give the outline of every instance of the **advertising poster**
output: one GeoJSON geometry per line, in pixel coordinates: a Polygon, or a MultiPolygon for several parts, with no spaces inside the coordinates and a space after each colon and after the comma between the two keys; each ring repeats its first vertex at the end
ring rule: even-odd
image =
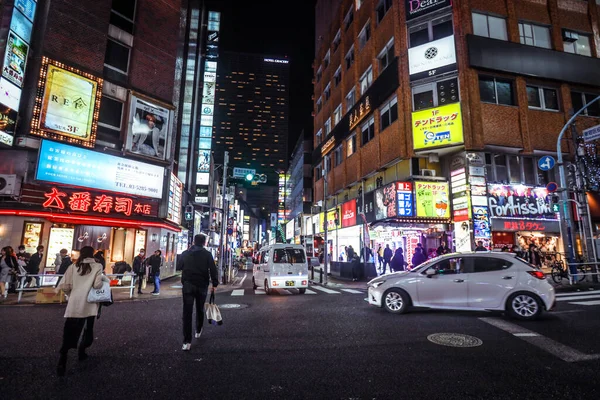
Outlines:
{"type": "Polygon", "coordinates": [[[375,219],[378,220],[389,218],[397,216],[397,207],[396,203],[397,195],[396,190],[396,186],[393,182],[392,184],[386,186],[375,191],[375,219]]]}
{"type": "Polygon", "coordinates": [[[473,208],[473,216],[474,234],[475,238],[491,238],[491,232],[489,220],[489,215],[488,208],[483,206],[477,206],[473,208]]]}
{"type": "Polygon", "coordinates": [[[336,230],[337,229],[341,227],[341,222],[340,217],[339,210],[336,206],[336,208],[332,209],[327,212],[327,223],[328,231],[336,230]]]}
{"type": "Polygon", "coordinates": [[[177,176],[171,173],[169,190],[169,195],[167,209],[167,219],[177,224],[181,223],[182,204],[183,184],[177,177],[177,176]]]}
{"type": "Polygon", "coordinates": [[[58,228],[54,227],[50,229],[50,234],[46,251],[46,268],[57,269],[54,263],[61,249],[67,249],[70,253],[73,247],[74,228],[58,228]]]}
{"type": "Polygon", "coordinates": [[[10,28],[14,33],[26,42],[30,43],[32,28],[32,22],[25,17],[20,11],[17,10],[13,12],[11,21],[10,28]]]}
{"type": "Polygon", "coordinates": [[[2,76],[19,87],[22,87],[25,72],[28,53],[29,49],[29,45],[20,38],[14,33],[14,32],[9,31],[7,42],[3,69],[2,72],[2,76]]]}
{"type": "Polygon", "coordinates": [[[168,156],[168,151],[170,140],[170,110],[139,98],[135,96],[131,96],[131,108],[126,148],[130,152],[161,160],[168,156]]]}
{"type": "Polygon", "coordinates": [[[202,103],[205,104],[214,104],[215,89],[216,83],[214,82],[205,82],[203,88],[203,92],[202,103]]]}
{"type": "Polygon", "coordinates": [[[164,171],[163,167],[101,153],[61,143],[45,140],[41,142],[36,173],[36,179],[40,181],[130,194],[154,198],[162,198],[164,171]]]}
{"type": "Polygon", "coordinates": [[[210,172],[210,155],[211,151],[206,149],[200,149],[199,152],[198,172],[206,172],[206,173],[210,172]]]}
{"type": "Polygon", "coordinates": [[[200,129],[200,137],[205,138],[212,138],[212,126],[201,126],[200,129]]]}
{"type": "Polygon", "coordinates": [[[460,103],[455,103],[444,106],[412,113],[412,125],[413,145],[415,150],[434,148],[445,146],[461,144],[464,142],[463,135],[463,129],[460,103]]]}
{"type": "Polygon", "coordinates": [[[12,146],[14,139],[15,128],[17,117],[17,112],[14,110],[1,104],[0,105],[0,143],[10,146],[12,146]]]}
{"type": "Polygon", "coordinates": [[[471,231],[468,222],[454,222],[454,244],[456,252],[468,251],[472,251],[471,240],[471,231]]]}
{"type": "Polygon", "coordinates": [[[15,0],[14,7],[18,10],[22,12],[29,20],[33,22],[36,10],[36,1],[34,0],[15,0]]]}
{"type": "Polygon", "coordinates": [[[450,218],[449,195],[449,188],[447,182],[414,182],[415,188],[417,211],[417,217],[440,218],[450,218]]]}
{"type": "Polygon", "coordinates": [[[488,187],[488,201],[490,217],[529,218],[542,218],[555,219],[556,216],[552,209],[551,201],[546,188],[542,187],[535,187],[520,185],[496,185],[490,184],[488,187]]]}
{"type": "Polygon", "coordinates": [[[342,222],[341,220],[342,227],[348,227],[353,226],[357,224],[356,205],[357,204],[356,199],[354,199],[347,202],[343,203],[341,207],[342,211],[342,222]]]}
{"type": "Polygon", "coordinates": [[[96,107],[96,96],[98,88],[98,82],[61,68],[50,63],[48,67],[40,121],[40,129],[49,131],[64,136],[82,140],[89,143],[92,139],[92,128],[94,117],[94,111],[96,107]]]}
{"type": "Polygon", "coordinates": [[[409,72],[411,80],[416,80],[424,78],[431,77],[456,70],[457,66],[456,53],[455,49],[454,36],[453,35],[418,46],[414,47],[408,49],[409,61],[409,72]]]}
{"type": "Polygon", "coordinates": [[[207,185],[196,185],[195,196],[194,202],[198,203],[203,204],[208,204],[209,202],[209,186],[207,185]]]}
{"type": "Polygon", "coordinates": [[[31,255],[37,252],[37,248],[41,243],[41,238],[43,226],[43,223],[29,222],[25,222],[24,225],[23,237],[21,242],[25,247],[25,251],[31,255]]]}
{"type": "Polygon", "coordinates": [[[21,91],[18,87],[11,83],[5,78],[0,78],[0,103],[1,103],[15,110],[18,110],[20,101],[21,91]]]}

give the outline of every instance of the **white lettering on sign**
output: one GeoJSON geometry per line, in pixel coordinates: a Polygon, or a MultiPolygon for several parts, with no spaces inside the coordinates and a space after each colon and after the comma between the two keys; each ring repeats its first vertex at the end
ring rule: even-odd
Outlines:
{"type": "Polygon", "coordinates": [[[287,64],[290,62],[287,60],[276,59],[270,58],[264,58],[264,61],[267,62],[276,63],[287,64]]]}
{"type": "Polygon", "coordinates": [[[552,213],[550,205],[544,199],[540,198],[535,199],[535,202],[529,203],[521,203],[519,198],[515,201],[512,197],[508,198],[503,205],[498,204],[498,200],[489,196],[488,201],[491,214],[492,217],[508,217],[533,216],[540,216],[552,213]]]}

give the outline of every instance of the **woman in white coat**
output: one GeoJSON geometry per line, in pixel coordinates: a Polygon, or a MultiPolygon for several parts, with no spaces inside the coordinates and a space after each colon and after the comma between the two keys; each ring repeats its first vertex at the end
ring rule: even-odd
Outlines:
{"type": "Polygon", "coordinates": [[[80,249],[80,256],[76,263],[72,264],[67,270],[56,290],[62,289],[70,295],[64,316],[66,318],[64,327],[63,338],[57,372],[60,377],[65,375],[68,350],[74,348],[78,348],[78,357],[81,362],[87,358],[85,351],[93,342],[93,330],[94,320],[98,313],[99,304],[87,302],[89,291],[93,288],[98,289],[102,287],[103,281],[108,281],[107,277],[102,274],[102,265],[93,258],[94,250],[90,245],[80,249]],[[83,335],[80,340],[83,329],[83,335]]]}

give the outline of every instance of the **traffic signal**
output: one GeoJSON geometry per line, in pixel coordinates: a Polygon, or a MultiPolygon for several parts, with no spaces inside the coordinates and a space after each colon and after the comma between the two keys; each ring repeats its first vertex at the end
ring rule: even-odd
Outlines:
{"type": "Polygon", "coordinates": [[[252,173],[248,173],[245,178],[246,180],[247,181],[252,182],[254,179],[254,175],[252,173]]]}
{"type": "Polygon", "coordinates": [[[553,194],[552,197],[552,211],[556,213],[560,211],[559,208],[559,198],[557,194],[553,194]]]}
{"type": "Polygon", "coordinates": [[[192,205],[186,205],[185,210],[185,214],[184,216],[186,221],[190,221],[193,220],[194,208],[192,205]]]}

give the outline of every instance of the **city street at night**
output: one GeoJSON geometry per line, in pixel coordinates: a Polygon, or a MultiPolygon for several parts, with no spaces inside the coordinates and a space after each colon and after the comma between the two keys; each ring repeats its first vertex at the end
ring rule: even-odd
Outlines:
{"type": "MultiPolygon", "coordinates": [[[[71,352],[65,378],[56,378],[55,372],[62,332],[64,305],[6,306],[0,308],[3,322],[3,351],[0,360],[0,384],[3,399],[54,399],[63,398],[110,399],[197,398],[238,399],[390,399],[394,398],[435,399],[514,399],[555,398],[590,399],[599,397],[600,345],[597,339],[600,291],[593,291],[559,296],[558,309],[532,324],[506,319],[502,314],[414,310],[405,315],[393,315],[369,305],[364,301],[366,289],[360,285],[319,287],[312,285],[304,296],[293,290],[277,290],[270,296],[253,290],[247,278],[242,285],[220,287],[216,297],[224,318],[223,326],[205,326],[202,337],[194,341],[190,352],[181,352],[181,298],[118,302],[104,310],[95,327],[95,339],[86,361],[78,362],[75,352],[71,352]],[[458,347],[435,344],[427,337],[437,333],[468,335],[480,340],[455,338],[443,335],[441,339],[458,347]]],[[[169,280],[163,285],[177,285],[177,281],[169,280]]]]}

